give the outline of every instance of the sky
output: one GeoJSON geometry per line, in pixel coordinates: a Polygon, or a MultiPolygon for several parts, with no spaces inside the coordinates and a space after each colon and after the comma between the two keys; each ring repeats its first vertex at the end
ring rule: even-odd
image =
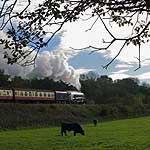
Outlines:
{"type": "MultiPolygon", "coordinates": [[[[138,78],[141,82],[145,82],[150,83],[150,43],[148,43],[141,45],[141,63],[142,67],[138,70],[134,71],[138,66],[138,59],[137,61],[138,53],[138,47],[130,45],[124,48],[120,55],[110,65],[107,70],[102,67],[110,62],[115,56],[121,47],[122,42],[117,42],[111,47],[107,50],[99,51],[92,53],[90,52],[94,49],[90,49],[74,50],[86,47],[90,45],[97,47],[103,47],[107,45],[102,42],[102,40],[108,41],[112,40],[110,36],[106,31],[104,27],[100,21],[97,22],[92,29],[93,30],[88,30],[91,26],[95,19],[90,20],[84,21],[79,20],[78,22],[70,23],[65,24],[61,31],[50,41],[47,47],[41,49],[36,61],[35,66],[31,66],[23,68],[16,64],[11,66],[6,64],[6,60],[3,59],[3,46],[0,47],[0,68],[5,69],[5,73],[12,75],[12,76],[17,75],[29,77],[49,77],[55,80],[62,80],[75,86],[79,89],[80,87],[79,78],[80,74],[84,73],[88,73],[90,71],[94,71],[101,75],[107,75],[113,79],[113,80],[126,78],[131,77],[138,78]]],[[[114,24],[110,26],[106,19],[108,27],[116,37],[127,37],[131,30],[131,28],[127,26],[120,28],[114,24]]],[[[22,9],[23,5],[19,3],[17,9],[22,9]]],[[[0,35],[2,37],[6,35],[2,31],[0,35]]],[[[32,9],[32,6],[29,8],[32,9]]],[[[23,1],[26,2],[26,0],[23,1]]]]}
{"type": "MultiPolygon", "coordinates": [[[[150,83],[150,58],[150,50],[149,52],[150,47],[150,43],[146,43],[141,45],[141,65],[142,65],[140,69],[136,71],[135,70],[138,66],[138,59],[137,61],[138,53],[138,47],[131,45],[125,47],[121,53],[108,68],[107,70],[102,67],[106,65],[106,64],[110,62],[115,56],[119,50],[121,46],[121,42],[116,42],[110,49],[102,51],[95,52],[91,54],[89,53],[93,50],[92,49],[82,50],[78,52],[75,49],[73,53],[69,58],[67,62],[77,70],[84,72],[89,71],[91,70],[96,72],[100,75],[107,75],[113,79],[119,79],[131,77],[138,78],[141,82],[145,82],[150,83]]],[[[60,47],[62,47],[66,50],[69,50],[70,47],[77,48],[81,48],[86,47],[90,45],[92,45],[96,47],[104,47],[102,40],[105,39],[105,41],[109,41],[110,37],[101,23],[97,23],[91,31],[86,32],[86,30],[90,28],[90,25],[94,22],[91,20],[88,22],[79,21],[79,22],[66,25],[64,28],[65,31],[63,36],[61,38],[60,47]]],[[[131,30],[130,27],[119,28],[119,27],[115,25],[112,27],[110,27],[110,29],[116,37],[124,37],[128,35],[130,30],[131,30]]],[[[108,27],[110,26],[107,23],[108,27]]]]}

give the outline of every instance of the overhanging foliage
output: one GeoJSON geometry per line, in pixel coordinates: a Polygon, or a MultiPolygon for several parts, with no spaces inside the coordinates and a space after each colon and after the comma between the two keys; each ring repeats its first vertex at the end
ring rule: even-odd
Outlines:
{"type": "Polygon", "coordinates": [[[111,37],[111,40],[106,42],[106,40],[102,41],[108,45],[105,47],[95,47],[91,45],[80,49],[93,48],[92,52],[103,50],[107,50],[109,48],[117,41],[123,41],[121,47],[118,51],[117,55],[109,62],[104,66],[105,70],[119,55],[126,45],[130,44],[137,45],[139,50],[139,55],[137,58],[139,66],[135,70],[139,69],[141,66],[141,60],[140,56],[141,52],[141,44],[149,41],[150,34],[149,29],[150,22],[149,18],[150,12],[150,0],[88,0],[90,1],[82,0],[46,0],[31,12],[28,11],[28,7],[30,6],[31,2],[30,0],[27,0],[27,4],[24,9],[19,12],[15,12],[16,3],[20,0],[12,0],[12,3],[7,3],[11,1],[5,0],[1,0],[2,6],[0,12],[0,26],[1,30],[7,32],[7,38],[0,39],[1,44],[3,44],[5,49],[4,58],[7,58],[8,64],[19,63],[23,65],[29,65],[34,64],[36,58],[41,48],[45,47],[52,38],[61,30],[65,23],[70,22],[78,21],[82,16],[86,16],[88,11],[88,20],[95,18],[95,20],[91,26],[88,27],[90,31],[98,21],[101,21],[107,31],[111,37]],[[132,27],[132,32],[126,37],[119,38],[112,34],[111,30],[109,30],[105,22],[106,18],[110,23],[115,22],[120,27],[127,25],[132,27]],[[14,19],[19,20],[17,25],[13,23],[14,19]],[[47,35],[48,39],[44,39],[47,35]]]}

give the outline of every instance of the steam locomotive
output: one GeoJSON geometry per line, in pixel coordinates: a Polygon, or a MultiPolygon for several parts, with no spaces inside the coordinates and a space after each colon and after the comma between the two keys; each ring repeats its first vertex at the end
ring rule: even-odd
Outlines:
{"type": "Polygon", "coordinates": [[[59,103],[76,104],[84,104],[85,102],[85,97],[83,93],[82,92],[74,91],[58,91],[42,90],[30,89],[32,90],[26,89],[17,89],[11,88],[13,89],[8,89],[0,88],[0,102],[10,102],[27,103],[59,103]]]}

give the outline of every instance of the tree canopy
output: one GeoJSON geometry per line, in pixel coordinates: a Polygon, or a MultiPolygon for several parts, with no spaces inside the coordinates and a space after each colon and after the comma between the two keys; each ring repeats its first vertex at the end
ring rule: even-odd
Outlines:
{"type": "Polygon", "coordinates": [[[136,78],[125,78],[120,80],[120,79],[113,81],[110,77],[106,76],[101,76],[96,79],[90,78],[85,78],[85,80],[81,80],[81,91],[84,92],[85,95],[87,100],[87,103],[106,104],[121,104],[126,105],[126,104],[130,105],[139,104],[148,104],[150,103],[149,94],[150,90],[150,86],[149,85],[145,85],[145,83],[141,84],[139,84],[139,80],[136,78]]]}
{"type": "Polygon", "coordinates": [[[33,64],[41,48],[47,45],[52,38],[61,30],[65,23],[78,21],[83,16],[88,16],[86,20],[94,19],[94,21],[89,27],[90,31],[98,21],[101,21],[106,30],[111,37],[111,41],[103,40],[103,42],[106,43],[106,47],[96,47],[89,45],[81,49],[91,48],[93,52],[102,50],[106,50],[112,46],[116,41],[122,41],[122,47],[118,49],[118,52],[114,58],[104,66],[105,69],[118,57],[120,53],[126,45],[132,44],[138,46],[139,54],[137,58],[139,65],[137,69],[141,68],[141,61],[140,57],[141,51],[141,44],[149,41],[150,34],[149,29],[150,22],[149,18],[150,14],[150,0],[87,0],[47,0],[40,4],[32,11],[28,11],[28,8],[31,4],[31,0],[26,0],[27,3],[21,11],[15,11],[15,7],[17,7],[17,2],[20,0],[1,0],[0,17],[0,30],[6,32],[6,37],[2,37],[0,40],[0,44],[4,46],[5,51],[3,56],[8,60],[8,64],[19,63],[24,65],[28,65],[33,64]],[[109,20],[109,23],[115,22],[120,28],[126,25],[131,26],[132,30],[128,37],[123,37],[119,38],[114,35],[108,27],[106,20],[109,20]],[[19,20],[15,24],[14,20],[19,20]]]}

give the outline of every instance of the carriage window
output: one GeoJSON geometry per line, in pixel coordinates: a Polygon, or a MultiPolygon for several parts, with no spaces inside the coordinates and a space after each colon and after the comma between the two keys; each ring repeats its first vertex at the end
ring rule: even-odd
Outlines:
{"type": "Polygon", "coordinates": [[[25,94],[26,97],[28,95],[26,91],[25,94]]]}
{"type": "Polygon", "coordinates": [[[1,97],[1,93],[0,91],[0,95],[1,97]]]}
{"type": "Polygon", "coordinates": [[[6,94],[4,89],[3,92],[4,97],[6,94]]]}
{"type": "Polygon", "coordinates": [[[54,93],[51,93],[51,97],[54,97],[54,93]]]}
{"type": "Polygon", "coordinates": [[[39,93],[35,92],[35,96],[38,96],[38,94],[39,93]]]}
{"type": "Polygon", "coordinates": [[[32,94],[33,93],[29,92],[29,96],[32,96],[32,94]]]}
{"type": "Polygon", "coordinates": [[[51,97],[51,95],[52,94],[48,93],[48,97],[51,97]]]}
{"type": "Polygon", "coordinates": [[[42,96],[42,93],[38,94],[41,96],[42,96]]]}
{"type": "Polygon", "coordinates": [[[20,92],[20,95],[23,96],[23,92],[20,92]]]}
{"type": "Polygon", "coordinates": [[[9,91],[7,91],[7,95],[9,95],[9,91]]]}
{"type": "Polygon", "coordinates": [[[45,98],[46,97],[46,93],[44,93],[45,98]]]}

